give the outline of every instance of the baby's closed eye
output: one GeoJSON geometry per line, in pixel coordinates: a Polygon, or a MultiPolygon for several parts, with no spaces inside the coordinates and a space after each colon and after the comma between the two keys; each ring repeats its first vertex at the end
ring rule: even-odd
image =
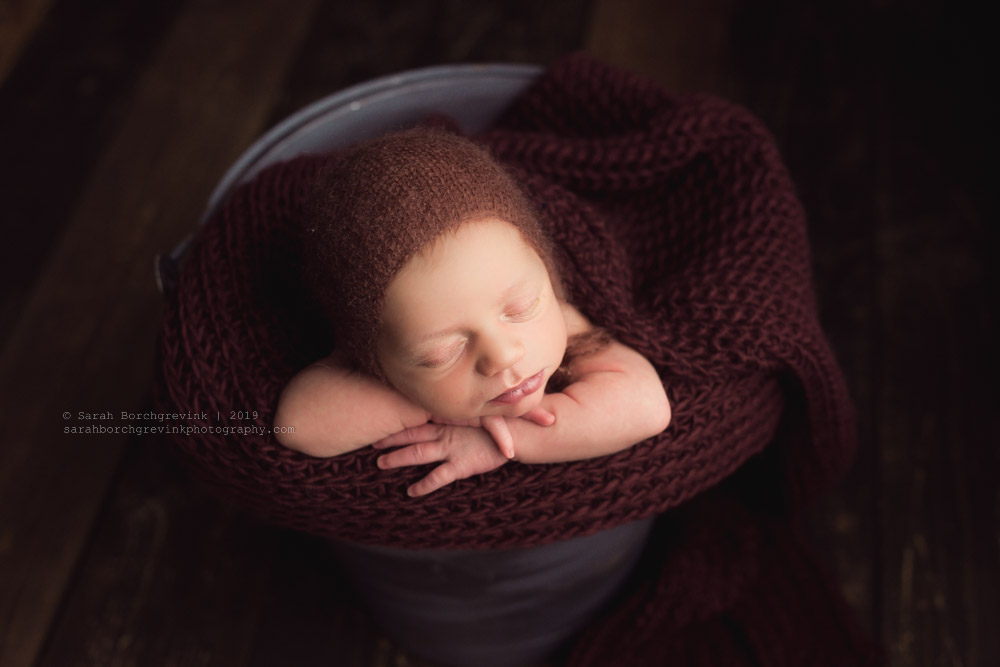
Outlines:
{"type": "Polygon", "coordinates": [[[515,302],[506,308],[504,315],[505,320],[516,322],[527,320],[537,313],[541,304],[541,296],[534,297],[515,302]]]}
{"type": "Polygon", "coordinates": [[[435,369],[444,367],[449,363],[454,360],[465,346],[465,340],[460,340],[441,348],[432,351],[418,358],[417,364],[422,367],[435,369]]]}

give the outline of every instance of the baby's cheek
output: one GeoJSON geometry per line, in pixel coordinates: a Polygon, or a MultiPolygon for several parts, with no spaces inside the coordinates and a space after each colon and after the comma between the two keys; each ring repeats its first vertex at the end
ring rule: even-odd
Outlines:
{"type": "Polygon", "coordinates": [[[443,409],[451,413],[455,419],[475,419],[481,416],[483,402],[480,392],[466,383],[451,387],[446,391],[442,390],[437,393],[437,397],[441,404],[443,409]]]}
{"type": "Polygon", "coordinates": [[[557,357],[557,363],[561,360],[565,352],[567,346],[568,338],[566,323],[560,314],[549,323],[548,334],[548,339],[550,348],[554,357],[557,357]]]}

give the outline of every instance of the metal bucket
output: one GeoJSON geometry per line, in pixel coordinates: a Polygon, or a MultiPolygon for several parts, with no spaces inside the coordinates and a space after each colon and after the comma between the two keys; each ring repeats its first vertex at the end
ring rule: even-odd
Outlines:
{"type": "MultiPolygon", "coordinates": [[[[616,593],[638,559],[654,521],[647,519],[592,535],[538,547],[481,552],[445,551],[412,551],[334,542],[334,550],[383,629],[404,647],[445,664],[492,666],[521,665],[542,659],[585,625],[616,593]]],[[[268,165],[306,153],[321,153],[416,124],[435,113],[451,117],[469,134],[487,128],[517,96],[539,76],[542,68],[525,65],[490,64],[430,67],[372,80],[323,98],[281,122],[255,142],[229,169],[211,195],[201,222],[211,217],[232,191],[268,165]]],[[[170,291],[177,264],[191,240],[187,238],[170,253],[156,258],[156,279],[161,291],[170,291]]]]}

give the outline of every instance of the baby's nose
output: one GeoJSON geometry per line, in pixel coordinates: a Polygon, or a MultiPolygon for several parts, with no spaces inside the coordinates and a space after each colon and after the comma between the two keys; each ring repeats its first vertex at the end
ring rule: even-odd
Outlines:
{"type": "Polygon", "coordinates": [[[524,344],[519,337],[508,334],[500,334],[481,340],[480,354],[477,364],[477,369],[483,376],[492,376],[510,368],[524,356],[525,350],[524,344]]]}

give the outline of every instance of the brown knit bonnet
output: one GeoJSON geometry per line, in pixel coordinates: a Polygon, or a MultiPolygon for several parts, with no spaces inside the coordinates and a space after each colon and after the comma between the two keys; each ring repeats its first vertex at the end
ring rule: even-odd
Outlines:
{"type": "Polygon", "coordinates": [[[468,139],[440,129],[416,128],[364,142],[333,156],[318,178],[312,210],[306,221],[304,255],[307,280],[335,336],[337,348],[346,352],[361,369],[384,381],[376,349],[381,330],[381,316],[386,289],[406,262],[442,234],[456,229],[463,223],[492,216],[513,224],[546,264],[558,295],[562,293],[549,244],[533,206],[512,176],[482,147],[468,139]]]}

